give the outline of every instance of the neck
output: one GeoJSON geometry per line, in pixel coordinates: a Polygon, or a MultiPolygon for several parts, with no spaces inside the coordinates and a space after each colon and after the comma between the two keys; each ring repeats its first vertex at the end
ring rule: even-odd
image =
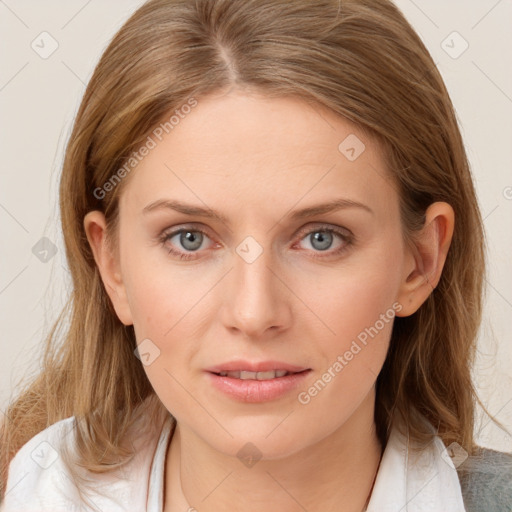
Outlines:
{"type": "Polygon", "coordinates": [[[168,450],[166,473],[165,511],[197,510],[203,512],[232,512],[234,502],[237,508],[249,512],[259,512],[268,508],[290,512],[301,511],[316,512],[325,511],[361,512],[365,507],[369,498],[380,460],[382,449],[376,433],[373,417],[374,393],[370,394],[354,414],[341,426],[329,435],[316,443],[286,457],[277,459],[262,459],[250,467],[246,467],[239,459],[219,452],[197,437],[192,430],[178,423],[168,450]]]}

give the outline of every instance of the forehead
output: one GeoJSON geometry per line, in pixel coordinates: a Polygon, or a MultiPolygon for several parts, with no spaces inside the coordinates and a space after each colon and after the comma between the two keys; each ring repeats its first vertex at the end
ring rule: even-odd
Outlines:
{"type": "Polygon", "coordinates": [[[394,194],[378,145],[352,123],[324,107],[293,97],[273,98],[237,90],[196,99],[198,104],[179,120],[168,133],[164,132],[160,140],[153,135],[155,146],[135,168],[121,198],[121,208],[144,208],[148,202],[167,197],[180,198],[196,204],[200,201],[216,209],[232,209],[231,215],[251,210],[262,216],[296,205],[301,207],[318,201],[340,196],[359,202],[369,202],[377,207],[390,208],[390,194],[394,194]]]}

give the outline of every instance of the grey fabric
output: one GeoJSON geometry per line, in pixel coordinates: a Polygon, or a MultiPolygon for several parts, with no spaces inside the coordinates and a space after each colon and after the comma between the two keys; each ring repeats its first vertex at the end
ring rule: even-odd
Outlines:
{"type": "Polygon", "coordinates": [[[512,454],[484,448],[480,448],[476,454],[467,458],[457,469],[465,506],[467,512],[512,512],[512,454]]]}

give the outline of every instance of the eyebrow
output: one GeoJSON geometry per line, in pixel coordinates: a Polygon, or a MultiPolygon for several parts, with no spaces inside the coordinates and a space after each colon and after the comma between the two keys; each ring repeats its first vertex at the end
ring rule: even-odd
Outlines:
{"type": "MultiPolygon", "coordinates": [[[[226,224],[230,223],[223,214],[212,209],[190,204],[175,200],[167,199],[159,199],[149,204],[142,210],[143,214],[162,209],[167,210],[173,210],[188,215],[216,219],[226,224]]],[[[292,220],[299,220],[344,209],[353,208],[358,208],[368,212],[374,214],[373,210],[363,203],[343,198],[338,198],[327,202],[310,206],[285,215],[285,218],[289,218],[292,220]]]]}

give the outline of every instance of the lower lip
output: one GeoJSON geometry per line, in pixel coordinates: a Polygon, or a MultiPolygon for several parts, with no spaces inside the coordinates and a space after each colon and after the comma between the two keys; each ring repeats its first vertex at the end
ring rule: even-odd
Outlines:
{"type": "Polygon", "coordinates": [[[267,380],[255,380],[251,379],[245,380],[222,376],[209,372],[208,373],[212,382],[213,386],[235,400],[250,403],[256,403],[265,402],[277,399],[283,396],[299,386],[309,374],[311,370],[307,370],[302,372],[267,380]]]}

